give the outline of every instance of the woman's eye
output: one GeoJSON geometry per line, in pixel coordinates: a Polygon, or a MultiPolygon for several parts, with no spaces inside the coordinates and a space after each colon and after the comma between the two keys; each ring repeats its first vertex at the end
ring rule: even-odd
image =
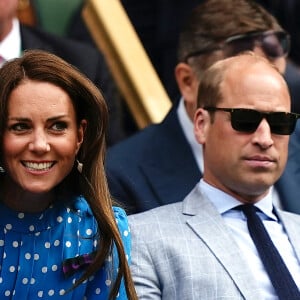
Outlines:
{"type": "Polygon", "coordinates": [[[57,122],[53,124],[51,128],[56,131],[62,131],[66,129],[67,128],[67,124],[64,122],[57,122]]]}
{"type": "Polygon", "coordinates": [[[29,125],[25,123],[17,123],[15,124],[14,124],[10,126],[9,127],[10,130],[19,132],[20,131],[24,131],[30,129],[29,125]]]}

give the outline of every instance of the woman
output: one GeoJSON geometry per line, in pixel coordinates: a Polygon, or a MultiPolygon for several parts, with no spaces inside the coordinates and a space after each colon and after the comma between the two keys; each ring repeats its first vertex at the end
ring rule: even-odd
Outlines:
{"type": "Polygon", "coordinates": [[[98,89],[84,76],[66,62],[54,55],[38,50],[33,50],[24,53],[23,57],[8,62],[0,70],[0,134],[1,138],[0,159],[1,172],[0,183],[0,254],[0,299],[7,299],[106,299],[137,299],[130,275],[127,261],[130,249],[130,239],[126,215],[122,209],[112,206],[103,166],[105,143],[105,136],[108,114],[104,99],[98,89]]]}

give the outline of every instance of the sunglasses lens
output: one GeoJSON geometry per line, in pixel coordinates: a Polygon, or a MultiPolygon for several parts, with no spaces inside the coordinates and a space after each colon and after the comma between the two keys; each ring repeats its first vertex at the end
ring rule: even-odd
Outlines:
{"type": "Polygon", "coordinates": [[[275,134],[285,135],[289,135],[290,134],[294,131],[296,123],[297,120],[295,116],[291,114],[280,112],[276,113],[273,113],[269,115],[268,114],[267,120],[271,129],[271,132],[275,134]]]}
{"type": "Polygon", "coordinates": [[[224,49],[226,56],[233,56],[244,51],[253,50],[256,45],[260,46],[267,56],[273,58],[277,58],[286,55],[289,51],[290,44],[288,36],[285,32],[264,32],[266,33],[251,34],[251,33],[231,38],[225,45],[224,49]]]}
{"type": "Polygon", "coordinates": [[[255,41],[254,41],[253,37],[249,36],[243,36],[245,37],[238,38],[228,42],[224,48],[225,55],[229,57],[229,56],[233,56],[245,51],[252,50],[253,50],[255,41]]]}
{"type": "Polygon", "coordinates": [[[292,133],[295,129],[296,121],[297,120],[295,116],[291,114],[282,112],[277,112],[264,115],[257,111],[253,110],[242,109],[238,109],[231,112],[231,120],[232,128],[238,131],[243,132],[247,132],[251,133],[255,131],[258,127],[263,118],[265,116],[270,127],[272,133],[277,134],[284,135],[288,135],[292,133]]]}
{"type": "Polygon", "coordinates": [[[253,132],[256,130],[262,119],[259,112],[252,110],[242,109],[238,109],[231,112],[231,122],[232,128],[238,131],[245,132],[253,132]]]}
{"type": "Polygon", "coordinates": [[[288,53],[289,49],[289,43],[287,35],[283,32],[276,32],[278,33],[273,33],[264,35],[261,40],[261,46],[266,55],[270,57],[275,58],[283,56],[288,53]]]}

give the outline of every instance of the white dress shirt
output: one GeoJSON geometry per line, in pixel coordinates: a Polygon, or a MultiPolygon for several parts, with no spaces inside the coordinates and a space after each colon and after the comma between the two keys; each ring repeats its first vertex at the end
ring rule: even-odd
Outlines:
{"type": "Polygon", "coordinates": [[[16,17],[14,20],[13,18],[13,25],[12,29],[8,35],[0,42],[0,54],[2,58],[6,61],[10,60],[14,58],[20,57],[22,52],[21,47],[21,37],[19,21],[16,17]]]}
{"type": "MultiPolygon", "coordinates": [[[[241,250],[241,254],[244,255],[255,278],[261,290],[264,300],[278,300],[273,287],[267,274],[254,244],[249,234],[247,226],[247,221],[242,211],[237,210],[233,210],[233,208],[242,204],[238,200],[218,189],[210,185],[202,179],[199,184],[208,198],[215,206],[232,232],[234,239],[241,250]]],[[[291,274],[300,289],[300,265],[292,246],[282,224],[281,223],[273,212],[272,195],[272,188],[267,196],[255,204],[263,213],[258,213],[272,240],[282,257],[291,274]]]]}
{"type": "Polygon", "coordinates": [[[202,174],[203,174],[204,169],[203,158],[203,154],[202,145],[197,142],[194,135],[194,127],[193,123],[188,115],[186,110],[185,107],[183,98],[181,98],[177,109],[177,114],[179,121],[180,124],[186,138],[191,148],[198,166],[202,174]]]}

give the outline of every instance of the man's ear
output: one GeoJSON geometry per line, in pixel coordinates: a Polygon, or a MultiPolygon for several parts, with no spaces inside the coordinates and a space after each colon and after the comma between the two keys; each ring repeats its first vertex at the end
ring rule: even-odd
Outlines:
{"type": "Polygon", "coordinates": [[[193,70],[188,64],[184,63],[181,62],[176,65],[175,70],[175,76],[177,83],[177,84],[182,95],[186,102],[189,102],[190,104],[194,104],[197,96],[199,82],[194,71],[193,70]]]}
{"type": "Polygon", "coordinates": [[[205,144],[208,133],[210,126],[210,117],[208,111],[202,108],[198,108],[194,116],[194,134],[196,139],[198,143],[203,145],[205,144]]]}

